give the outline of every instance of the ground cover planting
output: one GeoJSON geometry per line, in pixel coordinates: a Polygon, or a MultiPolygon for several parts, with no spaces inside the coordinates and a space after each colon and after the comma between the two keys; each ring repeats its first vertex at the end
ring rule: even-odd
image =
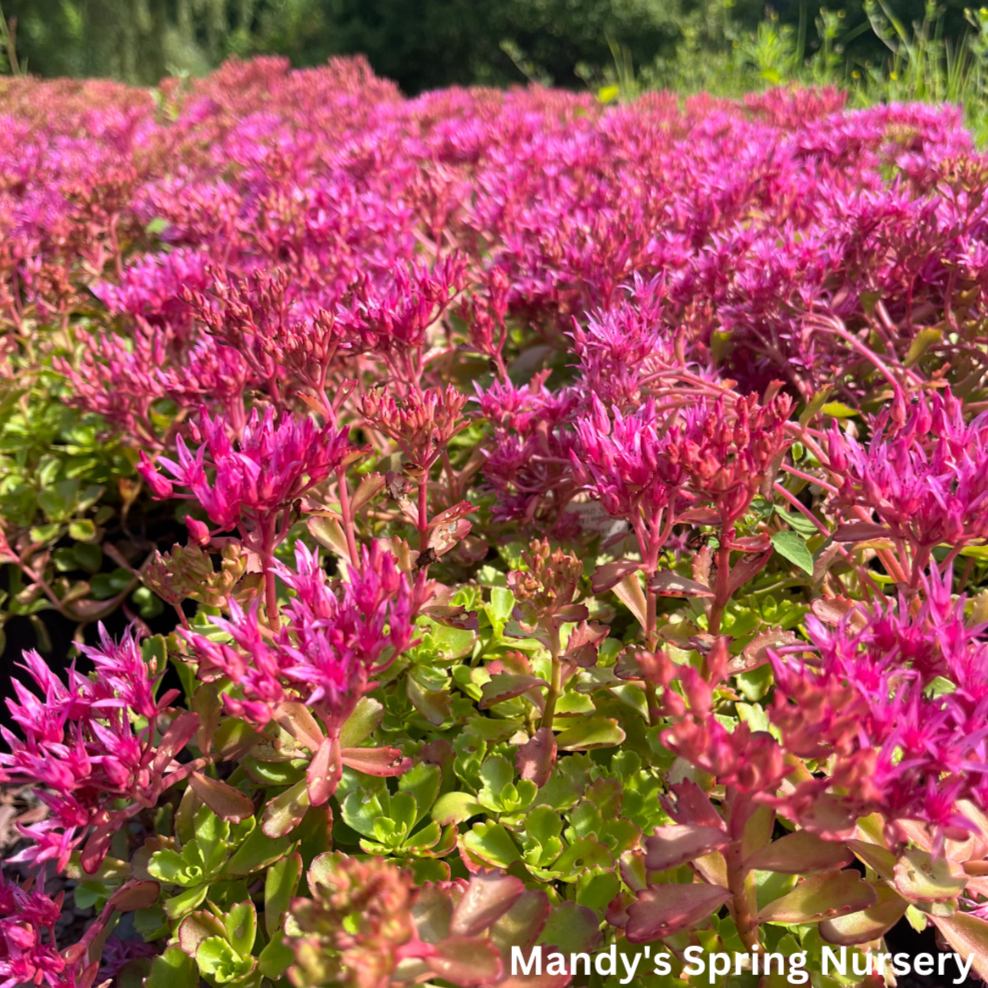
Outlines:
{"type": "Polygon", "coordinates": [[[0,135],[0,503],[5,659],[13,676],[0,742],[0,986],[498,986],[881,985],[914,969],[882,939],[899,923],[937,933],[943,984],[988,976],[988,167],[953,107],[896,104],[849,111],[837,90],[776,90],[738,102],[654,93],[622,106],[555,90],[441,90],[409,101],[355,59],[295,73],[279,60],[256,60],[150,92],[104,83],[4,81],[0,135]]]}

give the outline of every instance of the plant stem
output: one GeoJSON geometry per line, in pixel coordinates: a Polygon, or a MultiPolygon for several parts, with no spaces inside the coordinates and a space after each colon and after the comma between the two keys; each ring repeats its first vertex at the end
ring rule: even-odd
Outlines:
{"type": "Polygon", "coordinates": [[[546,704],[540,725],[541,728],[551,728],[558,698],[562,691],[562,663],[559,657],[560,646],[559,637],[559,629],[554,620],[550,622],[550,649],[552,666],[550,687],[546,699],[546,704]]]}
{"type": "Polygon", "coordinates": [[[733,536],[733,531],[722,530],[721,541],[717,556],[717,576],[715,588],[715,594],[708,621],[708,632],[714,635],[719,634],[724,610],[730,597],[729,588],[730,566],[730,540],[733,536]]]}
{"type": "Polygon", "coordinates": [[[351,564],[357,567],[359,560],[353,526],[353,516],[350,503],[348,484],[345,471],[340,471],[337,475],[341,514],[343,521],[343,528],[346,539],[348,552],[351,564]]]}
{"type": "Polygon", "coordinates": [[[733,897],[733,910],[735,922],[740,939],[750,953],[759,948],[758,927],[752,915],[747,890],[745,886],[745,871],[743,867],[743,838],[739,836],[730,842],[724,855],[727,865],[728,887],[733,897]]]}
{"type": "Polygon", "coordinates": [[[426,472],[419,484],[418,491],[418,517],[417,526],[419,534],[419,548],[420,552],[426,551],[428,540],[428,475],[426,472]]]}
{"type": "MultiPolygon", "coordinates": [[[[646,624],[644,629],[647,649],[654,652],[657,641],[656,629],[657,619],[657,594],[646,585],[646,624]]],[[[649,726],[654,726],[657,722],[658,705],[656,687],[654,683],[645,680],[645,690],[647,705],[648,722],[649,726]]]]}

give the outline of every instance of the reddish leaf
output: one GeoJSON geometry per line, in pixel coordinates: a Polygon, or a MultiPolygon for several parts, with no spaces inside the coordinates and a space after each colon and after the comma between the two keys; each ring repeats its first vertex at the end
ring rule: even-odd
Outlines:
{"type": "Polygon", "coordinates": [[[431,529],[441,525],[448,524],[478,510],[477,508],[467,501],[462,501],[444,510],[434,517],[429,523],[428,528],[431,529]]]}
{"type": "Polygon", "coordinates": [[[526,950],[536,943],[544,928],[551,909],[548,897],[545,891],[526,888],[511,908],[498,919],[490,931],[490,939],[503,951],[512,946],[517,946],[526,950]]]}
{"type": "Polygon", "coordinates": [[[888,528],[878,524],[862,521],[840,524],[832,536],[834,541],[842,543],[871,541],[877,539],[889,539],[891,534],[888,528]]]}
{"type": "Polygon", "coordinates": [[[210,778],[196,771],[189,779],[190,786],[198,797],[223,820],[234,822],[240,822],[254,814],[254,808],[251,799],[245,794],[221,781],[210,778]]]}
{"type": "Polygon", "coordinates": [[[173,720],[160,741],[151,767],[152,775],[161,776],[169,766],[177,754],[183,749],[195,734],[199,725],[199,715],[193,712],[182,712],[173,720]]]}
{"type": "Polygon", "coordinates": [[[678,515],[677,519],[679,522],[688,523],[699,525],[719,525],[722,519],[721,514],[713,508],[703,507],[695,507],[686,510],[678,515]]]}
{"type": "Polygon", "coordinates": [[[654,885],[637,894],[637,900],[628,907],[627,940],[632,943],[648,943],[690,928],[708,917],[732,897],[728,890],[715,885],[701,884],[686,885],[654,885]]]}
{"type": "Polygon", "coordinates": [[[665,570],[653,576],[649,582],[649,589],[661,596],[681,598],[712,598],[714,594],[709,587],[681,575],[671,570],[665,570]]]}
{"type": "Polygon", "coordinates": [[[130,912],[138,910],[151,908],[157,902],[160,890],[160,884],[156,881],[128,881],[109,898],[107,905],[120,912],[130,912]]]}
{"type": "Polygon", "coordinates": [[[760,849],[745,862],[745,868],[795,875],[823,871],[833,871],[851,862],[852,854],[844,844],[826,841],[804,829],[787,835],[760,849]]]}
{"type": "Polygon", "coordinates": [[[663,871],[690,861],[694,858],[724,846],[728,841],[727,833],[718,828],[705,826],[674,824],[657,828],[653,835],[645,839],[645,864],[649,871],[663,871]]]}
{"type": "Polygon", "coordinates": [[[400,750],[395,748],[377,748],[362,747],[342,749],[340,753],[342,764],[368,775],[386,777],[401,775],[412,767],[412,759],[403,756],[400,750]]]}
{"type": "Polygon", "coordinates": [[[455,936],[475,936],[492,925],[516,903],[526,889],[520,879],[495,871],[482,871],[472,876],[469,885],[455,908],[450,925],[450,933],[455,936]]]}
{"type": "Polygon", "coordinates": [[[550,685],[544,680],[535,676],[514,675],[505,673],[500,673],[492,676],[491,680],[483,685],[481,699],[478,705],[480,709],[487,709],[493,705],[522,695],[534,687],[546,687],[550,685]]]}
{"type": "Polygon", "coordinates": [[[770,549],[762,554],[745,556],[732,568],[728,588],[729,593],[733,594],[736,590],[751,580],[766,567],[773,554],[774,550],[770,549]]]}
{"type": "Polygon", "coordinates": [[[604,564],[596,568],[592,577],[592,591],[594,595],[599,595],[611,589],[627,576],[637,572],[641,566],[640,562],[625,560],[621,560],[604,564]]]}
{"type": "Polygon", "coordinates": [[[279,726],[295,740],[313,752],[317,752],[323,742],[324,735],[322,730],[308,708],[302,703],[295,701],[287,701],[280,704],[275,719],[279,726]]]}
{"type": "Polygon", "coordinates": [[[860,610],[855,610],[859,606],[858,602],[842,596],[824,597],[813,600],[810,605],[811,612],[823,623],[833,626],[838,625],[845,615],[852,611],[856,611],[850,618],[851,629],[860,630],[866,625],[867,620],[860,610]]]}
{"type": "Polygon", "coordinates": [[[320,806],[326,803],[335,790],[342,773],[341,751],[338,743],[335,739],[325,738],[321,744],[310,764],[307,771],[308,788],[311,805],[320,806]]]}
{"type": "Polygon", "coordinates": [[[793,632],[778,628],[772,628],[760,632],[744,649],[741,655],[732,657],[727,666],[728,675],[734,675],[744,672],[753,671],[769,662],[768,650],[791,644],[797,643],[799,639],[793,632]]]}
{"type": "Polygon", "coordinates": [[[438,977],[452,982],[462,988],[478,988],[486,983],[497,981],[503,972],[500,951],[488,940],[471,937],[450,937],[435,945],[435,954],[425,959],[429,969],[438,977]]]}
{"type": "Polygon", "coordinates": [[[550,728],[539,728],[531,739],[519,748],[516,760],[516,764],[522,779],[534,781],[539,788],[545,785],[551,775],[557,752],[557,746],[554,734],[550,728]]]}
{"type": "Polygon", "coordinates": [[[599,643],[607,638],[609,631],[608,627],[583,621],[572,631],[567,642],[566,650],[562,656],[564,660],[577,666],[585,668],[594,666],[597,660],[599,643]]]}
{"type": "Polygon", "coordinates": [[[444,523],[435,527],[429,532],[427,549],[433,550],[437,556],[442,556],[470,533],[472,526],[468,520],[462,518],[460,519],[444,523]]]}
{"type": "Polygon", "coordinates": [[[771,546],[771,537],[766,531],[757,535],[739,538],[733,541],[729,547],[733,550],[738,550],[748,553],[761,553],[767,551],[771,546]]]}
{"type": "Polygon", "coordinates": [[[81,854],[81,865],[86,874],[92,875],[98,870],[108,850],[110,842],[117,828],[112,824],[105,824],[96,828],[87,841],[81,854]]]}
{"type": "Polygon", "coordinates": [[[930,917],[944,937],[965,962],[973,956],[973,970],[983,980],[988,980],[988,922],[972,915],[957,911],[952,917],[930,917]]]}

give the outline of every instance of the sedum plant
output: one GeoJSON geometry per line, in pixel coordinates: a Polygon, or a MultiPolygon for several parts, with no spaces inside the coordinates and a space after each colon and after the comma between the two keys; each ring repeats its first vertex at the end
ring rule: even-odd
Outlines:
{"type": "Polygon", "coordinates": [[[150,97],[114,86],[12,82],[6,93],[8,180],[0,190],[6,397],[0,412],[3,620],[55,610],[78,640],[73,665],[61,670],[42,639],[22,654],[1,732],[0,783],[27,807],[0,882],[0,986],[446,986],[682,988],[698,979],[738,988],[805,983],[872,988],[900,974],[883,938],[899,922],[934,929],[965,969],[988,978],[988,874],[985,325],[985,168],[951,109],[895,105],[848,113],[835,91],[774,91],[741,104],[650,95],[619,108],[552,91],[441,91],[408,102],[356,61],[299,73],[262,59],[150,97]]]}

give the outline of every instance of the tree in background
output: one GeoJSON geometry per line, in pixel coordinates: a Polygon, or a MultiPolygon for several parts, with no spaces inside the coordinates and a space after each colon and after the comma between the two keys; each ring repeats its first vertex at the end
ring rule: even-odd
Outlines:
{"type": "Polygon", "coordinates": [[[910,31],[925,18],[942,32],[944,52],[965,31],[964,0],[943,0],[931,21],[932,8],[922,0],[848,0],[841,10],[828,10],[817,0],[624,0],[2,0],[5,16],[16,21],[17,53],[28,70],[44,76],[107,76],[151,86],[167,73],[203,74],[231,55],[283,54],[298,66],[322,64],[330,55],[363,52],[377,73],[395,80],[407,94],[454,84],[506,85],[531,79],[564,86],[580,86],[582,80],[599,80],[615,64],[642,69],[649,84],[691,88],[716,88],[718,65],[726,80],[737,74],[737,60],[725,57],[736,49],[772,83],[779,59],[795,62],[822,51],[816,62],[834,77],[889,62],[889,48],[871,27],[884,22],[889,36],[896,36],[887,14],[910,31]]]}

